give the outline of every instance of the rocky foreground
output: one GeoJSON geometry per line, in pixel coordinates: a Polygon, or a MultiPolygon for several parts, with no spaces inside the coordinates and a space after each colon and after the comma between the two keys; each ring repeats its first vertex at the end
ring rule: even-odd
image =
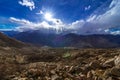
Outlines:
{"type": "Polygon", "coordinates": [[[7,47],[0,47],[0,80],[120,80],[120,49],[73,49],[66,48],[62,49],[53,49],[45,47],[43,48],[20,48],[22,49],[7,47]]]}

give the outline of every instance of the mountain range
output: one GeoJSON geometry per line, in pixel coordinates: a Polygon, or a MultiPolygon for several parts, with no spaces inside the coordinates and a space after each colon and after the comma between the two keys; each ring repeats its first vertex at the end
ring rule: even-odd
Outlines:
{"type": "Polygon", "coordinates": [[[46,33],[45,33],[38,31],[29,31],[23,32],[9,31],[9,32],[7,31],[5,32],[4,32],[7,36],[8,34],[8,36],[23,42],[33,44],[39,46],[43,46],[58,47],[70,47],[85,48],[115,48],[120,47],[120,35],[108,35],[106,34],[107,35],[103,34],[105,35],[100,34],[102,35],[97,34],[93,35],[81,35],[73,33],[63,34],[46,33]]]}

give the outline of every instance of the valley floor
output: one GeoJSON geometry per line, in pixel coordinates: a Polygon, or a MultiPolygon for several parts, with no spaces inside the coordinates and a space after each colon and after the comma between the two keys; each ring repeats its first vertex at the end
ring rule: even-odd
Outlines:
{"type": "Polygon", "coordinates": [[[0,80],[120,80],[120,49],[81,49],[63,48],[59,49],[55,48],[54,49],[46,47],[44,48],[37,48],[29,47],[31,48],[26,47],[22,48],[4,47],[0,47],[0,80]]]}

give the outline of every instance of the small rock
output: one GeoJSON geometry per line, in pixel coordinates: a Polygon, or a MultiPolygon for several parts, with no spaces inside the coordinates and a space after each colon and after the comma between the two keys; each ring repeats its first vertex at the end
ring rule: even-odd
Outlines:
{"type": "Polygon", "coordinates": [[[51,70],[50,73],[52,74],[56,74],[55,70],[51,70]]]}

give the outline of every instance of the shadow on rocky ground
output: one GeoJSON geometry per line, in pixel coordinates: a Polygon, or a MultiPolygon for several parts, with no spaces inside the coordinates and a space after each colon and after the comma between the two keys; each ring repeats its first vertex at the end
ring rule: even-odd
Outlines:
{"type": "Polygon", "coordinates": [[[37,48],[29,47],[20,48],[4,47],[0,47],[0,80],[120,80],[120,49],[76,49],[58,48],[60,49],[54,48],[55,49],[49,48],[37,48]]]}

